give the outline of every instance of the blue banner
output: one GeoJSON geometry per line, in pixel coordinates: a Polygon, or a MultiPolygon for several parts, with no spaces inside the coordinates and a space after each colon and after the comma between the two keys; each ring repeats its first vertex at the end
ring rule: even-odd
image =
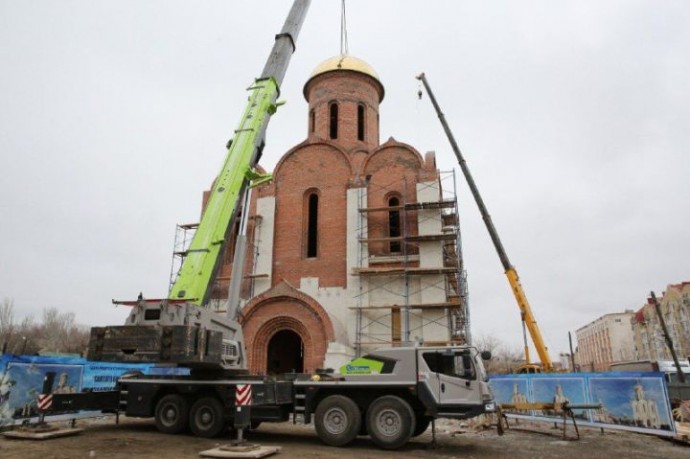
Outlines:
{"type": "MultiPolygon", "coordinates": [[[[7,354],[0,357],[0,426],[16,424],[38,416],[37,399],[42,390],[44,378],[48,372],[56,373],[52,389],[52,393],[72,393],[86,390],[97,391],[112,390],[115,386],[117,379],[125,373],[135,371],[147,374],[166,372],[177,369],[160,369],[151,364],[125,364],[101,362],[90,362],[83,358],[32,356],[16,356],[7,354]]],[[[94,413],[74,413],[69,417],[80,417],[93,416],[94,413]]]]}
{"type": "MultiPolygon", "coordinates": [[[[675,435],[675,424],[673,420],[664,375],[659,372],[611,372],[605,373],[526,374],[522,375],[491,375],[490,383],[499,404],[507,404],[524,402],[537,403],[561,403],[567,400],[571,405],[586,404],[600,404],[601,408],[592,410],[578,409],[573,411],[578,424],[624,430],[638,431],[658,435],[671,436],[675,435]]],[[[508,411],[511,416],[553,422],[555,418],[562,418],[562,413],[541,410],[521,411],[508,411]]]]}

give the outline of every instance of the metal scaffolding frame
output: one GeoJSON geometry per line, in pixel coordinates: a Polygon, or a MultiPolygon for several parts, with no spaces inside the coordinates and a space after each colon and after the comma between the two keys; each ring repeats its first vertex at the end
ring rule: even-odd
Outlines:
{"type": "Polygon", "coordinates": [[[169,279],[169,293],[178,277],[180,268],[188,252],[189,245],[200,223],[196,222],[197,223],[179,224],[176,225],[175,235],[173,245],[173,249],[170,274],[169,279]]]}
{"type": "MultiPolygon", "coordinates": [[[[357,296],[357,305],[352,307],[355,311],[355,349],[358,356],[362,354],[365,347],[371,346],[411,344],[415,342],[421,343],[424,327],[439,325],[448,330],[446,339],[432,342],[426,340],[426,344],[470,343],[469,304],[466,273],[463,264],[460,224],[457,199],[455,171],[439,172],[436,182],[427,182],[427,187],[437,187],[440,192],[437,200],[406,202],[408,184],[404,180],[376,190],[370,190],[371,184],[358,190],[358,215],[357,236],[359,243],[357,264],[352,273],[359,278],[359,292],[357,296]],[[401,236],[370,236],[370,216],[400,211],[401,236]],[[420,243],[437,242],[441,244],[442,264],[436,267],[420,267],[420,243]],[[403,200],[396,206],[368,207],[368,193],[375,192],[387,193],[402,190],[403,200]],[[443,289],[445,301],[411,303],[411,298],[417,298],[427,289],[443,289]],[[372,253],[371,245],[399,242],[400,252],[386,257],[372,253]],[[419,225],[430,218],[441,219],[442,233],[419,235],[419,225]],[[370,297],[378,292],[400,300],[379,304],[370,297]],[[445,310],[444,316],[432,316],[424,311],[445,310]],[[433,216],[423,216],[421,211],[438,210],[433,216]],[[435,276],[437,280],[422,284],[422,278],[427,281],[435,276]],[[402,326],[402,330],[398,330],[397,320],[402,326]]],[[[424,185],[424,181],[413,185],[424,185]]]]}

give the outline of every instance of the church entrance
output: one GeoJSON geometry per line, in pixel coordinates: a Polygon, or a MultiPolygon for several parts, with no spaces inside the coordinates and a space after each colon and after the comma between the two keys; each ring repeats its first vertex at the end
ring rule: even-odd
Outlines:
{"type": "Polygon", "coordinates": [[[276,374],[292,372],[303,373],[304,363],[303,343],[300,336],[292,330],[281,330],[274,334],[271,338],[268,344],[267,357],[267,364],[266,366],[268,374],[276,374]]]}

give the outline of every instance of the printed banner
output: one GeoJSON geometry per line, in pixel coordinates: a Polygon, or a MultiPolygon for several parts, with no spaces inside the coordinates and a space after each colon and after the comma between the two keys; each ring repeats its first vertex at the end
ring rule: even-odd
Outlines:
{"type": "MultiPolygon", "coordinates": [[[[559,403],[567,401],[572,405],[593,404],[602,404],[600,409],[574,409],[573,413],[579,425],[583,425],[635,431],[667,436],[675,436],[675,423],[673,422],[669,398],[663,372],[612,372],[606,373],[531,374],[519,375],[491,375],[490,383],[499,404],[526,402],[559,403]]],[[[562,418],[562,414],[551,411],[522,411],[517,410],[506,412],[515,417],[530,417],[530,419],[553,422],[555,418],[562,418]]]]}
{"type": "MultiPolygon", "coordinates": [[[[155,368],[152,364],[126,364],[95,362],[90,362],[82,358],[47,357],[41,356],[16,356],[7,354],[0,357],[0,426],[18,424],[38,416],[38,398],[42,391],[43,383],[46,373],[55,372],[52,393],[71,393],[85,390],[100,391],[113,389],[118,377],[128,372],[136,371],[148,374],[166,372],[172,370],[155,368]]],[[[93,412],[71,413],[69,417],[87,417],[99,414],[93,412]]]]}

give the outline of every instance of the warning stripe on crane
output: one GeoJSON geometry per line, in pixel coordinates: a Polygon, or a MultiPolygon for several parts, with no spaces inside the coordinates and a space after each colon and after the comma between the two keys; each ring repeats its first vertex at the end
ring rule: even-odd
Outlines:
{"type": "Polygon", "coordinates": [[[251,405],[252,392],[251,385],[247,384],[238,384],[236,387],[236,393],[235,402],[236,406],[247,406],[251,405]]]}
{"type": "Polygon", "coordinates": [[[38,409],[41,410],[47,410],[51,408],[52,406],[53,399],[53,395],[51,394],[39,394],[38,397],[38,409]]]}

